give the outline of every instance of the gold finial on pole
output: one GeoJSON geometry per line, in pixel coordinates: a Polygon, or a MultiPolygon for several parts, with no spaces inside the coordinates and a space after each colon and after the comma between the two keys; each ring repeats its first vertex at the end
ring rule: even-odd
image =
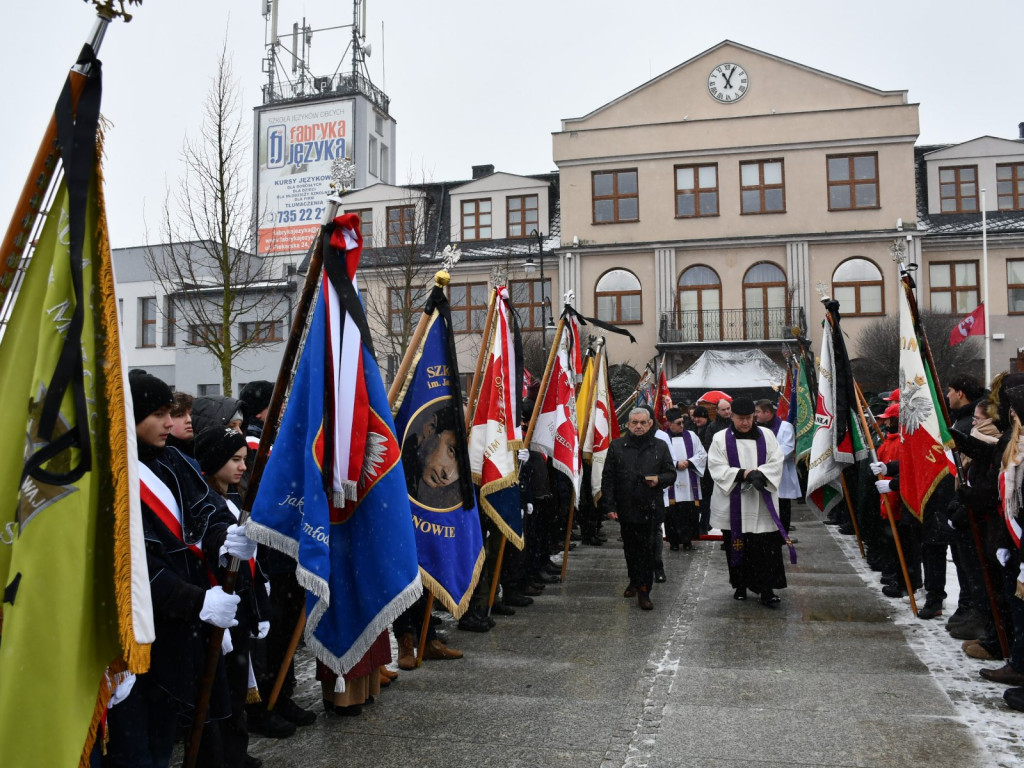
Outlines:
{"type": "Polygon", "coordinates": [[[143,0],[85,0],[85,2],[92,2],[96,9],[98,15],[108,20],[118,17],[123,18],[126,23],[131,21],[133,17],[132,14],[128,13],[125,6],[126,1],[130,5],[141,5],[143,0]]]}

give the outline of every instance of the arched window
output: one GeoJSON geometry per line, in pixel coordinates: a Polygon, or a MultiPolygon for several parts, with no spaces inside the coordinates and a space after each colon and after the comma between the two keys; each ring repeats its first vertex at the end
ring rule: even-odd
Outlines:
{"type": "Polygon", "coordinates": [[[883,275],[878,267],[872,262],[864,258],[856,257],[845,261],[837,267],[832,277],[833,298],[840,303],[842,316],[883,315],[884,311],[883,275]]]}
{"type": "Polygon", "coordinates": [[[779,339],[784,337],[784,331],[789,325],[787,301],[787,286],[785,274],[779,266],[769,262],[760,262],[751,267],[744,276],[744,302],[745,338],[749,340],[779,339]]]}
{"type": "Polygon", "coordinates": [[[619,324],[642,323],[642,294],[640,281],[632,272],[622,269],[614,269],[604,274],[598,281],[595,293],[598,320],[619,324]]]}
{"type": "Polygon", "coordinates": [[[721,340],[722,317],[721,294],[721,281],[719,275],[712,268],[702,265],[695,265],[684,270],[679,277],[677,285],[677,305],[678,309],[675,326],[679,333],[679,341],[700,341],[721,340]]]}

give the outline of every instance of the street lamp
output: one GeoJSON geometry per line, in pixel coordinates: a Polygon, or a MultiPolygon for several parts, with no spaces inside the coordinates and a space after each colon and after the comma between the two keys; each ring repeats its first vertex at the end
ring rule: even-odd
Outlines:
{"type": "MultiPolygon", "coordinates": [[[[545,292],[543,235],[535,228],[529,235],[536,238],[538,247],[538,252],[540,287],[541,319],[540,325],[542,333],[542,357],[546,362],[547,356],[546,332],[547,322],[546,313],[547,299],[545,292]]],[[[529,253],[524,267],[525,273],[530,277],[538,267],[534,262],[532,253],[529,253]]]]}

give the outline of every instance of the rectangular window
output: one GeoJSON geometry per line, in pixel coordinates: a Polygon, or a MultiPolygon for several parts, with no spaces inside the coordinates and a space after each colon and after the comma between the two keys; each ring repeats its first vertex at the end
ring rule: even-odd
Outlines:
{"type": "Polygon", "coordinates": [[[425,287],[412,291],[408,289],[394,288],[388,288],[389,310],[389,329],[391,334],[395,336],[403,336],[408,327],[409,334],[417,322],[428,297],[431,289],[425,287]]]}
{"type": "Polygon", "coordinates": [[[930,308],[933,313],[962,315],[973,311],[979,303],[978,261],[959,261],[957,262],[934,262],[929,265],[930,308]]]}
{"type": "Polygon", "coordinates": [[[785,211],[784,168],[782,159],[746,162],[740,163],[741,196],[741,214],[781,213],[785,211]]]}
{"type": "Polygon", "coordinates": [[[1013,164],[1000,164],[996,166],[998,206],[998,210],[1024,210],[1024,163],[1015,163],[1013,164]]]}
{"type": "Polygon", "coordinates": [[[246,321],[240,323],[240,341],[250,343],[271,343],[283,340],[283,320],[264,320],[262,321],[246,321]]]}
{"type": "Polygon", "coordinates": [[[873,208],[879,208],[879,187],[877,153],[849,155],[836,155],[827,157],[828,201],[829,210],[834,211],[873,208]]]}
{"type": "Polygon", "coordinates": [[[376,137],[370,136],[369,138],[368,157],[368,171],[370,175],[379,178],[378,167],[378,141],[376,137]]]}
{"type": "Polygon", "coordinates": [[[1024,260],[1007,260],[1008,314],[1024,314],[1024,260]]]}
{"type": "Polygon", "coordinates": [[[451,284],[449,288],[450,302],[453,330],[457,332],[479,332],[483,330],[486,320],[489,296],[488,286],[487,282],[464,284],[451,284]]]}
{"type": "Polygon", "coordinates": [[[374,248],[373,239],[373,208],[353,210],[347,212],[358,214],[360,221],[360,230],[363,240],[363,248],[374,248]]]}
{"type": "Polygon", "coordinates": [[[509,287],[511,302],[514,308],[518,313],[522,330],[539,330],[548,325],[552,324],[555,319],[552,315],[550,304],[551,286],[551,279],[545,278],[542,294],[540,280],[513,280],[509,282],[509,287]]]}
{"type": "Polygon", "coordinates": [[[415,237],[415,227],[416,209],[415,205],[387,207],[387,219],[388,229],[387,242],[388,246],[396,246],[413,244],[415,237]]]}
{"type": "Polygon", "coordinates": [[[139,335],[139,347],[156,347],[157,301],[155,297],[143,297],[139,299],[139,316],[140,320],[139,335]]]}
{"type": "Polygon", "coordinates": [[[390,178],[389,172],[390,164],[389,146],[382,144],[380,150],[380,178],[383,180],[390,178]]]}
{"type": "Polygon", "coordinates": [[[461,201],[462,241],[468,241],[492,239],[492,204],[490,199],[461,201]]]}
{"type": "Polygon", "coordinates": [[[507,238],[525,238],[530,236],[533,231],[539,231],[539,200],[538,195],[527,195],[507,197],[507,238]]]}
{"type": "Polygon", "coordinates": [[[715,216],[719,215],[719,197],[717,173],[717,164],[707,164],[705,165],[683,165],[675,167],[675,182],[676,218],[715,216]]]}
{"type": "Polygon", "coordinates": [[[221,324],[194,324],[189,326],[188,343],[194,346],[208,346],[214,343],[219,343],[221,338],[221,324]]]}
{"type": "Polygon", "coordinates": [[[977,166],[939,167],[940,203],[940,209],[942,213],[978,212],[977,166]]]}
{"type": "Polygon", "coordinates": [[[170,296],[165,296],[164,302],[165,304],[164,312],[165,318],[165,331],[164,346],[172,347],[176,345],[176,326],[177,322],[175,304],[174,299],[170,296]]]}
{"type": "Polygon", "coordinates": [[[638,204],[638,175],[636,169],[605,172],[593,172],[592,177],[593,223],[609,223],[639,221],[638,204]]]}
{"type": "Polygon", "coordinates": [[[221,388],[220,384],[197,384],[197,396],[201,397],[216,396],[220,395],[221,388]]]}
{"type": "Polygon", "coordinates": [[[383,135],[384,129],[384,120],[382,115],[375,113],[374,117],[375,119],[374,127],[377,134],[383,135]]]}

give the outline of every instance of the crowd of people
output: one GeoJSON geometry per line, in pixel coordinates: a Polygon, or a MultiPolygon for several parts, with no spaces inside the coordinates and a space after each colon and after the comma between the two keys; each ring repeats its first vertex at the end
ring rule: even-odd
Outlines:
{"type": "MultiPolygon", "coordinates": [[[[241,503],[274,387],[268,382],[250,382],[238,397],[190,397],[141,370],[129,377],[134,408],[146,545],[156,626],[149,673],[137,677],[120,675],[94,764],[112,766],[168,766],[176,739],[186,730],[195,704],[209,636],[215,628],[226,630],[197,763],[202,766],[256,766],[261,762],[247,752],[249,732],[286,739],[318,716],[294,703],[295,679],[287,648],[305,601],[290,557],[252,543],[239,520],[241,503]],[[243,562],[233,594],[218,585],[230,556],[243,562]],[[286,675],[273,709],[265,706],[281,668],[286,675]]],[[[767,609],[779,605],[786,580],[784,553],[794,545],[791,504],[802,497],[793,426],[777,416],[774,402],[719,394],[717,402],[667,410],[660,426],[648,406],[630,410],[624,435],[611,442],[597,492],[586,476],[574,529],[569,529],[572,486],[541,452],[524,449],[518,455],[525,546],[496,557],[501,535],[484,515],[486,562],[468,609],[457,622],[459,631],[488,632],[498,617],[529,607],[563,571],[558,559],[568,531],[582,544],[601,547],[609,538],[603,522],[616,520],[629,576],[623,595],[650,612],[653,586],[666,580],[663,551],[691,551],[695,540],[720,530],[734,600],[745,601],[752,593],[767,609]],[[491,586],[500,559],[499,588],[493,597],[491,586]]],[[[959,469],[936,487],[920,521],[903,506],[899,493],[899,389],[886,396],[886,408],[875,415],[877,459],[846,469],[851,503],[835,507],[825,522],[862,537],[869,566],[880,573],[884,595],[897,599],[923,587],[925,599],[917,617],[927,621],[944,615],[947,551],[951,551],[959,585],[957,606],[945,625],[967,656],[1004,663],[981,671],[987,680],[1008,686],[1004,697],[1011,708],[1024,710],[1024,570],[1020,550],[1024,446],[1024,373],[999,375],[988,389],[966,374],[951,379],[947,394],[959,469]]],[[[355,716],[395,679],[390,639],[385,631],[339,686],[335,673],[318,664],[325,711],[332,716],[355,716]]],[[[399,670],[414,671],[423,660],[453,660],[463,656],[439,630],[425,595],[393,623],[399,670]],[[427,632],[421,658],[417,647],[422,628],[427,632]]],[[[529,423],[533,401],[524,400],[523,423],[529,423]]]]}

